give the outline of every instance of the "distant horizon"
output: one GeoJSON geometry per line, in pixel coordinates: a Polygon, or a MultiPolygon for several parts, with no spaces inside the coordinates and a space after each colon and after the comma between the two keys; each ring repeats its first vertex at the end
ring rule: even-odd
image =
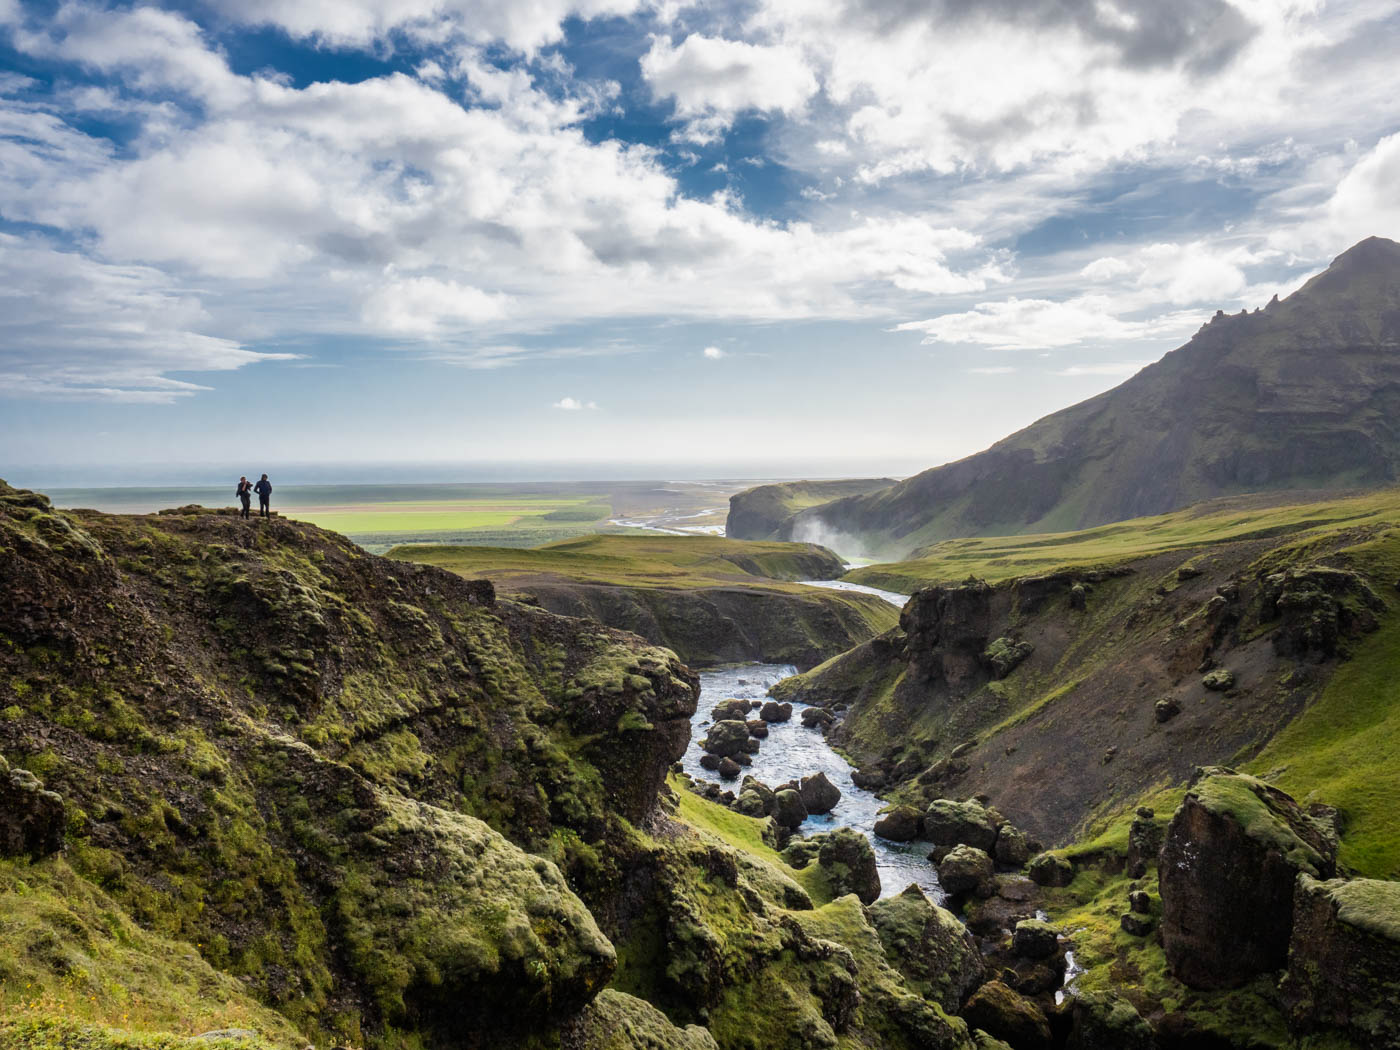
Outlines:
{"type": "Polygon", "coordinates": [[[305,488],[345,485],[455,485],[644,482],[676,483],[767,482],[875,477],[905,478],[941,464],[932,460],[822,460],[702,460],[683,461],[573,460],[466,461],[458,463],[375,461],[261,463],[255,466],[192,464],[48,464],[0,467],[0,477],[12,486],[42,491],[125,490],[166,490],[223,487],[243,475],[254,476],[267,472],[275,486],[305,488]]]}

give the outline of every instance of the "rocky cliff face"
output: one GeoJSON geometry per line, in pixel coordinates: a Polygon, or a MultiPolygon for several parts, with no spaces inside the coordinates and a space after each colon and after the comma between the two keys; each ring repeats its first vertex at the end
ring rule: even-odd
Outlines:
{"type": "Polygon", "coordinates": [[[1013,822],[1050,844],[1069,842],[1092,813],[1127,804],[1150,785],[1186,782],[1198,763],[1224,763],[1258,751],[1295,716],[1340,666],[1348,650],[1375,629],[1391,603],[1392,581],[1349,568],[1348,547],[1373,543],[1374,532],[1364,527],[1302,545],[1283,537],[1251,537],[1201,550],[1187,548],[1102,567],[1015,578],[991,586],[977,579],[923,588],[912,596],[901,615],[900,628],[777,687],[776,695],[820,704],[838,716],[829,733],[861,765],[861,779],[918,806],[940,796],[988,795],[1013,822]]]}
{"type": "Polygon", "coordinates": [[[978,454],[925,472],[884,490],[799,510],[777,532],[782,539],[819,527],[861,537],[866,548],[898,558],[923,545],[951,537],[1061,531],[1162,512],[1215,496],[1266,490],[1378,485],[1400,477],[1400,434],[1392,422],[1400,416],[1400,243],[1373,237],[1352,248],[1292,296],[1253,313],[1214,317],[1190,342],[1107,393],[1045,418],[978,454]]]}
{"type": "Polygon", "coordinates": [[[340,537],[279,520],[255,524],[196,510],[138,518],[54,512],[42,496],[0,487],[0,709],[0,751],[7,761],[5,796],[24,794],[24,810],[7,805],[5,852],[52,853],[56,829],[50,802],[63,798],[66,863],[158,934],[197,944],[206,962],[234,976],[306,1030],[360,1043],[405,1028],[454,1045],[502,1045],[557,1026],[597,995],[616,965],[613,947],[554,862],[526,853],[522,846],[571,862],[559,842],[600,843],[627,821],[648,821],[669,766],[684,750],[696,696],[695,677],[670,654],[601,627],[494,600],[493,589],[434,570],[366,556],[340,537]]]}
{"type": "Polygon", "coordinates": [[[732,496],[726,524],[726,535],[733,539],[761,540],[793,535],[784,525],[793,515],[806,508],[840,499],[882,491],[895,484],[894,478],[831,481],[810,481],[779,483],[754,487],[732,496]]]}

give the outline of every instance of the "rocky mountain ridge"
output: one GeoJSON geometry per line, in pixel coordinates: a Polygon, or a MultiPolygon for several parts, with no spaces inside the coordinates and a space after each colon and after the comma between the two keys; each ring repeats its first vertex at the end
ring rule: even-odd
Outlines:
{"type": "Polygon", "coordinates": [[[1375,237],[1359,242],[1288,298],[1231,317],[1219,312],[1186,344],[1108,392],[1044,418],[976,455],[923,472],[891,487],[795,511],[772,533],[779,538],[843,532],[865,549],[894,560],[928,544],[953,537],[1065,531],[1159,513],[1228,494],[1287,489],[1364,487],[1385,484],[1400,474],[1400,243],[1375,237]]]}

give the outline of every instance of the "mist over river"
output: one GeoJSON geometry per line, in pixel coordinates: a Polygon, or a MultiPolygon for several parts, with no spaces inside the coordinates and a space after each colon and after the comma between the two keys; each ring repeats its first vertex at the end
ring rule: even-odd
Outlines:
{"type": "Polygon", "coordinates": [[[701,693],[698,708],[692,720],[691,741],[683,759],[684,770],[696,781],[710,781],[736,793],[746,774],[772,786],[821,772],[843,793],[840,801],[830,814],[809,817],[798,830],[800,834],[811,834],[846,825],[864,833],[873,845],[879,870],[882,898],[895,895],[914,882],[932,899],[941,903],[945,897],[932,864],[927,858],[929,843],[891,843],[873,835],[873,826],[885,803],[870,791],[857,787],[851,780],[851,767],[828,743],[820,730],[801,725],[801,711],[809,705],[794,702],[792,720],[771,725],[758,753],[752,756],[752,766],[731,782],[700,766],[702,751],[699,742],[709,729],[711,709],[722,700],[733,698],[762,701],[774,684],[797,673],[792,665],[758,663],[700,673],[701,693]]]}

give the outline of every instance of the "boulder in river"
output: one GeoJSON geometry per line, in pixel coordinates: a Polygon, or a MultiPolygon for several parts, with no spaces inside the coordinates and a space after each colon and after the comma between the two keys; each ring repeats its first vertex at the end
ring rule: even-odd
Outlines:
{"type": "Polygon", "coordinates": [[[878,933],[888,962],[911,982],[920,993],[936,1002],[948,1013],[956,1013],[972,990],[982,981],[985,969],[982,956],[972,935],[952,913],[930,901],[918,887],[912,884],[899,894],[876,901],[867,908],[867,916],[878,933]]]}
{"type": "Polygon", "coordinates": [[[822,839],[817,861],[826,874],[835,894],[855,893],[863,904],[871,904],[879,898],[881,887],[874,850],[865,835],[849,827],[839,827],[812,838],[822,839]]]}
{"type": "Polygon", "coordinates": [[[991,857],[984,850],[963,844],[954,847],[938,865],[939,880],[945,890],[953,897],[972,892],[985,882],[990,882],[994,872],[994,865],[991,857]]]}
{"type": "Polygon", "coordinates": [[[811,776],[802,778],[799,790],[799,794],[808,814],[817,815],[829,813],[839,802],[842,796],[840,790],[830,782],[822,771],[811,776]]]}
{"type": "Polygon", "coordinates": [[[1400,977],[1400,882],[1364,879],[1319,881],[1305,874],[1299,877],[1294,900],[1294,913],[1287,972],[1280,988],[1291,1025],[1299,1035],[1321,1030],[1341,1030],[1358,1046],[1400,1048],[1400,998],[1397,994],[1397,981],[1400,977]]]}
{"type": "Polygon", "coordinates": [[[751,705],[749,701],[731,698],[722,701],[714,706],[711,712],[711,719],[715,722],[730,720],[746,720],[751,705]]]}
{"type": "Polygon", "coordinates": [[[880,817],[874,824],[874,833],[878,836],[892,842],[908,842],[919,838],[922,828],[922,815],[917,808],[907,805],[898,805],[894,809],[880,817]]]}
{"type": "Polygon", "coordinates": [[[732,779],[737,778],[742,770],[742,766],[732,757],[726,757],[721,759],[718,767],[718,772],[721,777],[725,779],[732,779]]]}
{"type": "Polygon", "coordinates": [[[834,721],[833,716],[823,708],[817,707],[808,707],[802,710],[801,721],[804,727],[810,728],[825,727],[831,725],[834,721]]]}
{"type": "Polygon", "coordinates": [[[747,725],[743,720],[721,720],[711,725],[707,735],[701,742],[701,747],[707,752],[724,757],[730,757],[744,750],[750,738],[747,725]]]}
{"type": "Polygon", "coordinates": [[[704,769],[711,771],[717,771],[723,761],[720,756],[714,754],[706,753],[701,756],[699,760],[699,765],[704,769]]]}
{"type": "Polygon", "coordinates": [[[1163,912],[1161,934],[1168,965],[1177,978],[1192,988],[1213,989],[1238,987],[1259,974],[1281,970],[1286,964],[1293,920],[1295,886],[1301,873],[1326,880],[1335,873],[1335,844],[1290,796],[1258,779],[1220,767],[1201,769],[1171,821],[1159,859],[1159,886],[1163,912]]]}
{"type": "Polygon", "coordinates": [[[747,721],[748,730],[751,736],[761,740],[767,738],[769,734],[768,723],[760,719],[752,719],[747,721]]]}
{"type": "Polygon", "coordinates": [[[799,792],[791,788],[784,788],[775,792],[775,810],[773,815],[779,826],[792,830],[797,828],[806,820],[808,813],[803,803],[799,792]]]}
{"type": "Polygon", "coordinates": [[[935,845],[948,846],[964,844],[989,853],[994,847],[998,835],[995,821],[982,804],[974,800],[959,802],[952,799],[935,799],[926,809],[923,824],[925,837],[935,845]]]}
{"type": "Polygon", "coordinates": [[[789,721],[792,715],[793,708],[791,703],[769,700],[764,703],[759,711],[759,715],[762,720],[769,723],[779,723],[789,721]]]}

